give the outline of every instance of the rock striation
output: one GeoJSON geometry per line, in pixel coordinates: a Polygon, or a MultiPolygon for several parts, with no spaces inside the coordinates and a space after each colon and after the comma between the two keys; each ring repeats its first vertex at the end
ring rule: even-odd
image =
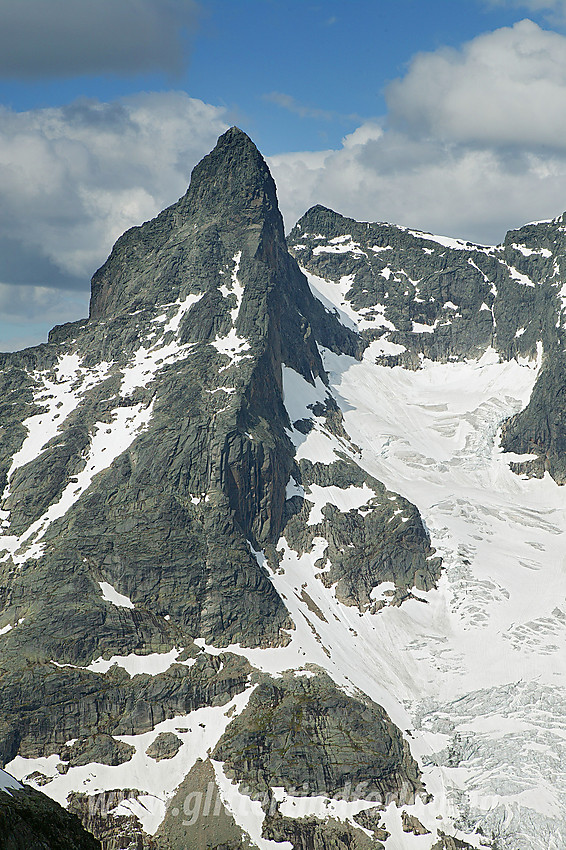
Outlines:
{"type": "Polygon", "coordinates": [[[559,484],[564,482],[564,407],[561,389],[564,342],[564,281],[566,273],[566,215],[508,232],[503,243],[493,248],[384,223],[358,223],[322,206],[312,207],[289,233],[289,248],[319,293],[321,280],[337,285],[341,295],[329,306],[348,325],[354,317],[365,341],[375,341],[378,363],[416,368],[426,358],[442,363],[480,357],[490,347],[504,360],[543,357],[543,368],[530,406],[503,429],[503,448],[521,455],[533,455],[532,461],[519,464],[516,471],[541,477],[547,469],[559,484]]]}
{"type": "MultiPolygon", "coordinates": [[[[128,774],[141,759],[186,764],[193,732],[178,733],[175,718],[210,711],[215,715],[249,693],[250,664],[237,654],[210,655],[206,646],[283,647],[292,640],[295,624],[269,577],[282,558],[278,545],[286,527],[301,552],[313,548],[305,499],[288,500],[289,479],[310,485],[354,487],[370,480],[354,462],[336,461],[329,473],[317,465],[297,464],[289,414],[284,402],[283,371],[312,387],[327,385],[320,349],[359,358],[365,342],[343,325],[313,295],[287,245],[273,181],[263,159],[247,135],[232,127],[194,171],[187,194],[153,220],[124,234],[93,279],[89,320],[55,328],[46,345],[2,357],[3,414],[2,471],[3,556],[1,562],[2,631],[0,749],[4,764],[27,758],[36,781],[53,794],[63,781],[79,795],[89,791],[83,772],[92,764],[116,769],[116,787],[93,786],[91,804],[75,794],[73,806],[109,848],[120,839],[145,842],[142,817],[136,830],[122,803],[115,806],[117,816],[91,817],[89,808],[106,805],[102,797],[128,787],[133,803],[150,788],[135,786],[128,774]]],[[[311,530],[328,533],[333,570],[325,580],[349,606],[369,607],[372,587],[396,577],[403,592],[413,584],[428,588],[438,578],[440,561],[426,562],[432,551],[417,512],[402,533],[408,555],[399,556],[398,529],[384,488],[373,481],[371,518],[351,515],[342,533],[334,511],[311,530]],[[369,568],[359,577],[352,558],[341,557],[340,536],[354,529],[369,568]]],[[[376,705],[390,757],[379,785],[393,794],[405,773],[419,787],[418,768],[384,711],[376,705]]],[[[329,392],[320,412],[331,432],[343,433],[340,412],[329,392]]],[[[316,698],[318,714],[325,714],[328,700],[343,699],[330,678],[316,698]]],[[[355,779],[372,781],[373,764],[362,761],[355,779]]],[[[254,709],[245,711],[238,730],[253,722],[254,709]]],[[[231,763],[225,744],[220,761],[231,763]]],[[[264,790],[279,779],[274,771],[264,790]]],[[[316,792],[326,790],[322,774],[316,792]]],[[[337,790],[327,777],[327,793],[337,790]]]]}

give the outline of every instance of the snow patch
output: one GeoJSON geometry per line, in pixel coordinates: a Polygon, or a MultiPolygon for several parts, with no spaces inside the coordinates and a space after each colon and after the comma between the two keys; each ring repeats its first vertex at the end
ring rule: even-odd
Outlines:
{"type": "Polygon", "coordinates": [[[167,806],[177,787],[199,758],[206,760],[208,754],[215,746],[234,716],[242,712],[247,705],[255,686],[247,689],[222,706],[207,707],[160,722],[151,731],[137,735],[116,735],[115,739],[135,747],[136,753],[128,762],[115,766],[94,763],[71,768],[63,775],[57,770],[60,760],[58,754],[34,759],[17,756],[7,766],[13,775],[40,789],[63,806],[67,805],[67,797],[72,792],[82,792],[90,795],[119,788],[137,789],[143,794],[142,804],[136,810],[145,832],[153,836],[164,818],[167,806]],[[156,761],[145,752],[161,732],[173,732],[183,743],[174,758],[156,761]],[[36,770],[51,778],[47,786],[38,786],[31,777],[36,770]]]}
{"type": "Polygon", "coordinates": [[[294,478],[291,476],[286,486],[286,501],[297,495],[304,499],[305,494],[304,487],[296,482],[294,478]]]}
{"type": "Polygon", "coordinates": [[[532,249],[522,244],[513,243],[511,247],[520,252],[524,256],[528,257],[534,255],[539,255],[545,258],[549,258],[552,256],[552,252],[548,249],[544,248],[540,248],[532,249]]]}
{"type": "Polygon", "coordinates": [[[10,557],[18,564],[22,564],[29,558],[39,558],[43,553],[41,539],[51,524],[57,519],[63,517],[72,506],[89,487],[95,475],[110,466],[112,462],[130,446],[133,441],[147,426],[152,416],[153,400],[145,408],[141,403],[128,407],[118,407],[112,413],[112,417],[110,423],[96,422],[84,469],[71,479],[57,502],[53,504],[19,537],[7,535],[0,537],[0,552],[7,552],[0,560],[5,561],[10,557]]]}
{"type": "Polygon", "coordinates": [[[265,814],[259,800],[253,800],[246,795],[240,794],[237,786],[233,784],[225,774],[222,763],[211,759],[215,772],[216,780],[222,801],[225,807],[232,815],[238,826],[248,835],[255,846],[262,850],[293,850],[293,845],[289,842],[276,842],[262,838],[262,831],[265,814]]]}
{"type": "Polygon", "coordinates": [[[243,353],[250,350],[250,345],[248,340],[238,335],[234,326],[225,337],[218,337],[210,343],[219,353],[229,357],[229,363],[218,370],[222,372],[238,364],[243,360],[251,357],[251,355],[243,353]]]}
{"type": "Polygon", "coordinates": [[[531,287],[535,286],[534,282],[526,275],[518,271],[513,265],[505,264],[509,272],[512,279],[521,284],[525,286],[531,287]]]}
{"type": "Polygon", "coordinates": [[[165,653],[153,653],[146,655],[140,655],[132,653],[127,656],[113,656],[105,661],[101,656],[85,668],[92,672],[105,673],[115,665],[127,671],[131,679],[136,675],[146,675],[155,676],[167,671],[175,662],[191,668],[195,662],[195,658],[180,662],[176,659],[183,651],[183,647],[173,649],[165,653]]]}
{"type": "Polygon", "coordinates": [[[104,600],[118,607],[122,607],[132,609],[135,607],[131,600],[128,596],[119,593],[112,585],[107,582],[98,582],[102,592],[104,600]]]}
{"type": "Polygon", "coordinates": [[[11,792],[14,790],[23,790],[24,788],[21,782],[20,782],[4,770],[0,769],[0,791],[7,793],[11,796],[11,792]]]}
{"type": "Polygon", "coordinates": [[[364,483],[362,487],[350,486],[344,489],[334,486],[323,487],[315,484],[309,484],[309,491],[305,496],[306,501],[314,503],[308,518],[307,525],[316,525],[324,520],[322,509],[328,504],[332,504],[338,508],[340,512],[347,512],[353,509],[358,509],[365,505],[376,496],[375,492],[364,483]]]}

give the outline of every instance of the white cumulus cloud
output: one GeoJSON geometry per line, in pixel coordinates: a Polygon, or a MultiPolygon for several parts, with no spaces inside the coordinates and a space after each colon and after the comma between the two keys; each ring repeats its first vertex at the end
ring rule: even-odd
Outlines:
{"type": "Polygon", "coordinates": [[[420,137],[429,136],[449,141],[522,147],[544,146],[566,150],[566,39],[558,33],[543,30],[529,19],[475,38],[460,50],[446,48],[435,52],[419,54],[413,60],[406,76],[390,85],[387,94],[390,124],[420,137]]]}
{"type": "Polygon", "coordinates": [[[158,94],[139,94],[110,104],[93,101],[76,102],[68,106],[19,113],[0,109],[0,281],[9,284],[83,286],[107,255],[114,241],[126,229],[150,218],[185,192],[192,167],[214,144],[218,135],[226,129],[223,110],[177,92],[158,94]]]}
{"type": "Polygon", "coordinates": [[[151,218],[185,192],[193,166],[213,147],[217,138],[227,127],[224,109],[209,105],[179,92],[137,94],[111,103],[84,100],[66,106],[18,113],[0,106],[0,350],[7,350],[43,338],[51,325],[85,316],[91,275],[105,260],[115,240],[130,227],[151,218]]]}
{"type": "Polygon", "coordinates": [[[355,218],[389,221],[490,244],[503,238],[506,230],[532,219],[552,217],[566,209],[566,38],[526,20],[475,38],[458,50],[445,48],[415,56],[405,76],[393,82],[387,90],[388,115],[381,121],[365,123],[344,139],[342,148],[313,157],[308,154],[282,154],[271,159],[287,223],[290,227],[305,208],[319,202],[355,218]]]}
{"type": "MultiPolygon", "coordinates": [[[[392,83],[387,91],[388,115],[363,123],[344,139],[340,149],[280,154],[269,159],[288,228],[312,205],[319,202],[356,219],[390,222],[492,244],[502,239],[506,230],[534,219],[550,218],[566,210],[566,37],[525,21],[479,36],[457,50],[443,49],[415,56],[404,77],[392,83]]],[[[0,350],[2,345],[2,321],[36,320],[49,300],[44,289],[51,289],[54,300],[86,295],[91,274],[104,261],[115,239],[127,228],[148,219],[184,193],[191,169],[227,127],[226,111],[176,92],[137,95],[111,103],[84,101],[57,108],[17,113],[0,108],[0,285],[0,350]],[[24,287],[28,297],[14,300],[19,310],[8,315],[16,287],[24,287]]],[[[68,319],[80,316],[62,305],[60,314],[68,319]]]]}

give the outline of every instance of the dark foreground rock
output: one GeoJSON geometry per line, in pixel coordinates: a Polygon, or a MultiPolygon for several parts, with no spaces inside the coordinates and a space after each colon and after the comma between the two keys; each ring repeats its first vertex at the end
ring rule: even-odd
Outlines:
{"type": "Polygon", "coordinates": [[[13,790],[9,793],[0,790],[0,850],[100,850],[101,843],[85,830],[77,816],[66,811],[48,797],[36,790],[27,786],[22,790],[13,790]]]}

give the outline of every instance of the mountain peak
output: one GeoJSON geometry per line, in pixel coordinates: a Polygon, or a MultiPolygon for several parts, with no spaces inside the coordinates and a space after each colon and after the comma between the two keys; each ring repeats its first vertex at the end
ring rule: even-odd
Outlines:
{"type": "Polygon", "coordinates": [[[199,162],[192,171],[190,185],[185,195],[151,221],[127,231],[116,243],[108,260],[93,276],[90,318],[106,318],[124,310],[138,309],[160,300],[162,295],[174,299],[179,296],[179,279],[169,273],[165,281],[158,273],[141,288],[140,283],[147,275],[148,268],[157,264],[162,271],[172,250],[182,250],[187,255],[193,249],[198,254],[200,241],[207,238],[218,245],[218,238],[212,231],[222,232],[222,241],[231,256],[244,246],[252,257],[263,243],[272,242],[286,252],[283,222],[278,206],[275,184],[264,159],[251,139],[240,128],[232,127],[220,136],[214,149],[199,162]]]}
{"type": "Polygon", "coordinates": [[[235,145],[247,146],[259,153],[257,148],[249,136],[245,132],[235,125],[234,125],[218,138],[216,148],[235,145]]]}
{"type": "Polygon", "coordinates": [[[262,224],[266,216],[275,219],[274,223],[283,237],[283,223],[279,211],[275,184],[263,157],[249,136],[235,125],[220,136],[214,149],[198,163],[192,172],[190,186],[181,203],[187,211],[199,215],[208,214],[225,216],[227,212],[236,217],[235,225],[262,224]]]}

